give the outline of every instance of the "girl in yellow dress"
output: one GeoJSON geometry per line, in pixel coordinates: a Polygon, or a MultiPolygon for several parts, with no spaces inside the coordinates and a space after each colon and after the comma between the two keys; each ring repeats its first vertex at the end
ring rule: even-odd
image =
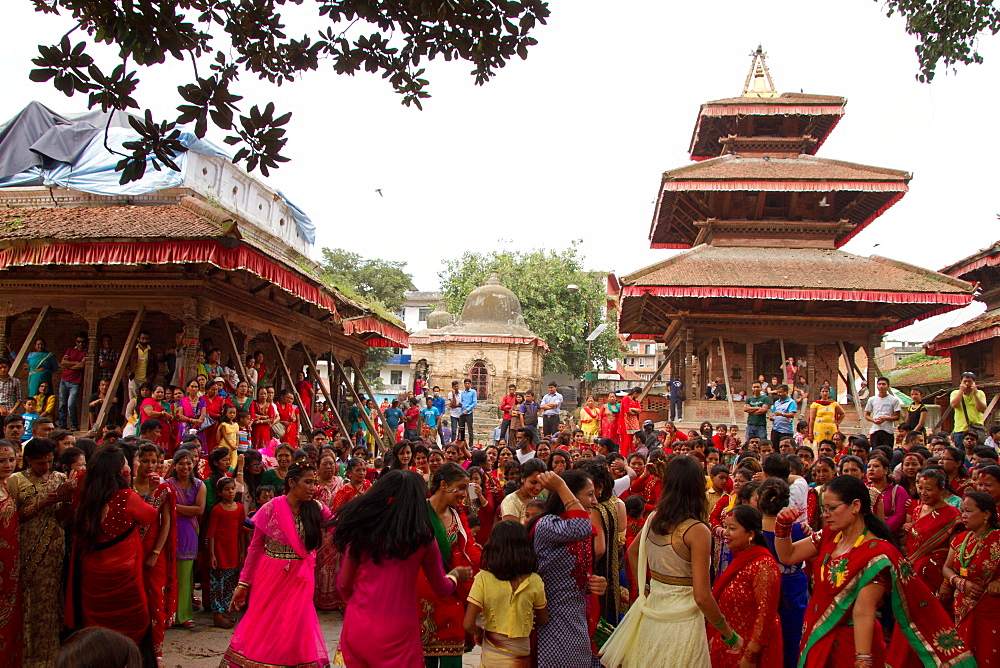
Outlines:
{"type": "Polygon", "coordinates": [[[811,404],[808,423],[810,427],[806,437],[814,443],[827,439],[832,439],[833,434],[839,431],[839,425],[845,416],[845,412],[839,403],[830,399],[830,387],[825,385],[820,388],[820,398],[811,404]]]}

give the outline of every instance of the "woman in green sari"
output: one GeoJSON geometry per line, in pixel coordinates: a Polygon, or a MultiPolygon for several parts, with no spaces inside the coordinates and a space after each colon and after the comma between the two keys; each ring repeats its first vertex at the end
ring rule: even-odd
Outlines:
{"type": "MultiPolygon", "coordinates": [[[[52,385],[52,375],[58,368],[58,363],[53,354],[46,350],[46,340],[38,337],[33,344],[33,351],[27,355],[28,377],[28,396],[33,397],[39,393],[39,387],[42,382],[47,383],[50,389],[52,385]]],[[[39,405],[39,412],[43,408],[39,405]]]]}
{"type": "MultiPolygon", "coordinates": [[[[458,510],[468,499],[469,474],[458,463],[448,462],[436,470],[431,479],[429,504],[431,524],[445,570],[463,566],[472,568],[473,574],[479,570],[481,552],[463,514],[458,510]]],[[[421,619],[423,653],[427,668],[460,668],[465,647],[464,619],[466,599],[472,583],[461,583],[452,594],[442,597],[435,594],[422,570],[417,581],[418,608],[421,619]]]]}

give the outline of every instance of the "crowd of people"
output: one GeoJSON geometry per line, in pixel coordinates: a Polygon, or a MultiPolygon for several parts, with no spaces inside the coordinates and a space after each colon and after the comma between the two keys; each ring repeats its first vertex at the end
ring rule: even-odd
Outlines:
{"type": "MultiPolygon", "coordinates": [[[[812,429],[785,432],[787,386],[776,387],[777,402],[747,400],[747,426],[705,424],[689,432],[638,420],[638,391],[586,400],[577,430],[543,415],[560,397],[535,400],[513,388],[495,441],[474,445],[470,420],[413,432],[402,417],[385,452],[363,434],[342,435],[330,423],[300,435],[292,387],[277,392],[260,377],[231,384],[208,368],[170,400],[162,384],[138,384],[135,434],[112,428],[79,439],[38,415],[25,439],[25,415],[7,412],[0,449],[0,656],[2,665],[51,666],[62,653],[112,644],[92,641],[97,628],[115,632],[128,649],[126,665],[160,665],[166,628],[194,628],[197,609],[211,613],[214,626],[235,629],[222,663],[233,666],[347,665],[460,666],[465,652],[480,644],[482,666],[820,666],[991,665],[1000,649],[995,630],[1000,619],[1000,468],[995,441],[974,428],[981,392],[968,376],[957,391],[969,428],[960,434],[930,433],[922,418],[911,428],[850,434],[812,429]],[[316,610],[344,610],[344,625],[337,648],[326,648],[316,610]],[[276,628],[281,611],[296,610],[296,624],[276,628]],[[749,417],[772,421],[770,434],[749,417]]],[[[870,411],[872,425],[901,421],[892,404],[870,411]]],[[[438,416],[435,400],[463,405],[462,391],[443,398],[430,387],[424,403],[438,416]]]]}

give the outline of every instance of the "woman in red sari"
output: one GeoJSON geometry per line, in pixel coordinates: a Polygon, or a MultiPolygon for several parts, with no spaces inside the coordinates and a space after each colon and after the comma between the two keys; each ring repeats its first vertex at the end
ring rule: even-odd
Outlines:
{"type": "Polygon", "coordinates": [[[307,415],[312,415],[312,407],[315,391],[312,384],[307,380],[303,372],[299,371],[297,374],[296,388],[298,392],[303,409],[307,415]]]}
{"type": "Polygon", "coordinates": [[[892,543],[889,529],[872,511],[869,491],[862,481],[850,476],[838,476],[826,485],[822,507],[825,524],[824,530],[792,543],[791,530],[800,512],[793,508],[782,509],[775,521],[775,547],[779,561],[787,564],[813,560],[813,592],[806,610],[799,666],[803,668],[829,668],[881,666],[885,663],[886,650],[882,629],[875,615],[886,595],[890,597],[897,621],[896,636],[914,649],[927,665],[944,665],[954,668],[972,668],[976,664],[944,609],[924,583],[915,576],[892,543]]]}
{"type": "MultiPolygon", "coordinates": [[[[428,500],[431,524],[445,570],[463,566],[472,568],[473,574],[479,570],[481,552],[473,537],[464,514],[458,511],[467,501],[470,478],[466,470],[455,462],[446,462],[433,475],[430,488],[432,494],[428,500]]],[[[441,668],[461,667],[466,644],[466,636],[463,625],[466,600],[471,584],[462,584],[454,593],[441,597],[435,593],[422,569],[417,581],[417,604],[421,619],[423,653],[424,657],[438,657],[441,668]]]]}
{"type": "Polygon", "coordinates": [[[366,478],[367,468],[364,460],[357,458],[351,458],[346,465],[345,481],[335,493],[331,510],[335,511],[355,497],[368,491],[373,484],[366,478]]]}
{"type": "Polygon", "coordinates": [[[939,469],[929,468],[920,472],[917,479],[917,489],[920,498],[912,503],[903,528],[906,534],[904,549],[906,560],[912,567],[919,578],[923,580],[932,591],[937,591],[943,579],[942,568],[945,562],[951,537],[960,527],[959,511],[944,501],[947,484],[944,472],[939,469]]]}
{"type": "MultiPolygon", "coordinates": [[[[316,552],[316,567],[314,601],[315,608],[325,611],[343,609],[343,601],[337,589],[337,581],[341,560],[341,556],[334,546],[332,533],[324,531],[322,543],[316,552]]],[[[334,504],[337,493],[344,483],[343,479],[337,475],[338,467],[335,453],[329,449],[322,449],[319,455],[316,490],[313,498],[327,507],[332,513],[335,508],[334,504]]]]}
{"type": "MultiPolygon", "coordinates": [[[[622,397],[620,412],[620,432],[618,444],[620,448],[632,448],[632,434],[641,429],[639,418],[641,407],[638,398],[641,393],[641,388],[633,387],[626,396],[622,397]]],[[[629,454],[633,451],[630,449],[629,454]]]]}
{"type": "Polygon", "coordinates": [[[221,421],[223,407],[226,400],[218,394],[222,386],[222,382],[210,379],[207,384],[205,394],[203,398],[205,403],[205,416],[210,419],[213,425],[208,428],[203,432],[206,438],[207,448],[207,452],[211,453],[218,445],[218,430],[214,425],[218,425],[221,421]]]}
{"type": "Polygon", "coordinates": [[[617,396],[614,392],[610,392],[607,396],[607,400],[600,408],[600,436],[606,438],[610,438],[621,447],[621,419],[620,406],[617,396]]]}
{"type": "Polygon", "coordinates": [[[285,427],[285,431],[284,435],[280,440],[291,445],[297,449],[299,445],[298,431],[299,427],[299,410],[294,401],[294,393],[290,390],[283,390],[280,395],[279,401],[276,407],[278,412],[279,420],[285,427]]]}
{"type": "Polygon", "coordinates": [[[729,567],[717,578],[713,587],[713,595],[729,625],[744,641],[741,654],[732,654],[722,640],[720,632],[713,628],[709,628],[710,654],[713,668],[759,666],[775,668],[783,664],[783,644],[778,609],[781,598],[781,573],[780,568],[768,549],[762,526],[762,515],[758,509],[746,505],[738,505],[725,519],[724,537],[734,557],[729,567]]]}
{"type": "Polygon", "coordinates": [[[23,643],[23,630],[19,559],[19,521],[16,503],[6,487],[6,480],[14,473],[16,462],[15,448],[7,441],[0,441],[0,666],[18,666],[22,665],[23,643]]]}
{"type": "Polygon", "coordinates": [[[163,406],[165,395],[165,388],[161,385],[155,385],[150,397],[143,400],[140,406],[140,423],[152,419],[159,421],[161,425],[160,435],[155,442],[166,452],[172,449],[174,441],[169,428],[173,415],[169,408],[163,406]]]}
{"type": "Polygon", "coordinates": [[[155,445],[145,444],[139,447],[137,458],[137,466],[133,479],[133,488],[141,497],[143,501],[159,512],[159,521],[138,526],[144,564],[143,581],[152,627],[152,644],[158,661],[162,662],[162,647],[165,629],[173,625],[177,607],[175,514],[176,500],[172,487],[161,478],[164,459],[162,452],[155,445]]]}
{"type": "Polygon", "coordinates": [[[83,482],[74,523],[76,538],[73,548],[65,611],[66,626],[73,629],[85,626],[99,626],[120,632],[139,644],[150,630],[150,614],[144,588],[142,546],[137,527],[157,523],[160,511],[147,504],[129,485],[130,470],[123,451],[112,445],[97,451],[88,462],[87,474],[83,482]]]}
{"type": "Polygon", "coordinates": [[[959,498],[967,492],[975,489],[975,482],[965,465],[965,454],[956,447],[948,446],[938,457],[939,464],[947,476],[949,484],[959,498]]]}
{"type": "Polygon", "coordinates": [[[1000,626],[1000,521],[996,503],[987,492],[969,492],[962,501],[961,517],[968,530],[953,537],[944,570],[944,581],[938,595],[944,602],[953,601],[954,618],[960,635],[981,665],[1000,665],[1000,637],[996,631],[1000,626]]]}
{"type": "Polygon", "coordinates": [[[254,448],[259,449],[266,447],[272,438],[271,427],[279,418],[278,413],[274,405],[269,399],[266,387],[258,387],[257,392],[257,400],[251,403],[250,412],[252,421],[251,432],[251,441],[254,448]]]}

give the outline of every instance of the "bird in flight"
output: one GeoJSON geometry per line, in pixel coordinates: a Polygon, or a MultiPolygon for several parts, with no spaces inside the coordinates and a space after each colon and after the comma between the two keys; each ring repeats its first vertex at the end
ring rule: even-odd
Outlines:
{"type": "Polygon", "coordinates": [[[378,188],[377,187],[376,192],[381,196],[379,197],[384,197],[384,194],[382,193],[382,189],[378,188]]]}

